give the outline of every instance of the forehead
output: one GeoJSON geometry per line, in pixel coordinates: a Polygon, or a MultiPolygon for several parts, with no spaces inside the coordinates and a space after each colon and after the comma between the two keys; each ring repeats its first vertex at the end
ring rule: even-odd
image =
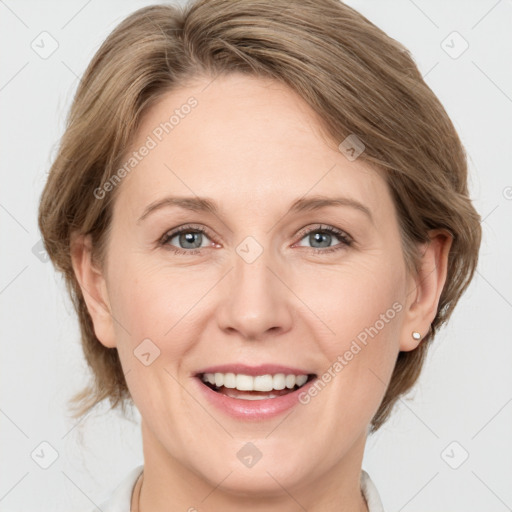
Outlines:
{"type": "Polygon", "coordinates": [[[148,204],[168,194],[196,195],[216,198],[221,204],[242,207],[250,200],[251,205],[267,208],[272,204],[281,205],[308,194],[348,194],[356,200],[372,204],[375,210],[382,206],[380,198],[387,188],[383,176],[361,160],[350,161],[333,144],[328,145],[321,135],[318,116],[296,93],[281,83],[270,80],[235,74],[217,78],[200,80],[188,87],[175,90],[166,94],[146,113],[125,159],[145,146],[150,147],[123,180],[117,208],[129,203],[135,215],[148,204]]]}

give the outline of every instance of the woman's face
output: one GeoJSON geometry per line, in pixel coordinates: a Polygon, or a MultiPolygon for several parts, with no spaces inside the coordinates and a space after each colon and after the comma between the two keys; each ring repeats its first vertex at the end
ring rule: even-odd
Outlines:
{"type": "MultiPolygon", "coordinates": [[[[117,346],[130,392],[142,417],[145,458],[162,467],[180,468],[181,473],[239,493],[298,492],[308,482],[335,480],[342,468],[360,467],[368,425],[381,402],[403,340],[411,335],[405,313],[413,287],[405,266],[397,218],[390,193],[382,174],[322,140],[314,114],[296,94],[278,83],[236,74],[169,93],[148,112],[126,157],[137,161],[120,183],[114,207],[105,276],[113,330],[96,327],[97,336],[108,346],[117,346]],[[270,392],[239,392],[237,399],[215,391],[202,382],[199,373],[272,374],[271,385],[279,388],[287,383],[278,374],[316,375],[303,388],[281,397],[259,399],[270,392]],[[188,202],[171,204],[171,196],[188,202]],[[204,208],[205,201],[216,209],[204,208]]],[[[251,379],[227,375],[227,385],[268,384],[269,378],[251,379]]],[[[223,387],[222,391],[234,395],[235,389],[223,387]]]]}

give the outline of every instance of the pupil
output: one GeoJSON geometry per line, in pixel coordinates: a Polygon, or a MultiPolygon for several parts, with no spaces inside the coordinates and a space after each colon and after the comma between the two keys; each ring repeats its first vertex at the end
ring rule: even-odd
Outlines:
{"type": "Polygon", "coordinates": [[[186,246],[186,244],[190,243],[194,244],[194,237],[203,235],[201,234],[203,233],[192,233],[188,232],[190,233],[181,234],[180,239],[180,243],[185,244],[186,248],[198,248],[202,245],[200,240],[198,245],[196,239],[196,245],[191,246],[193,247],[186,246]]]}
{"type": "Polygon", "coordinates": [[[320,233],[317,232],[317,233],[313,235],[314,242],[315,241],[317,241],[321,243],[323,237],[325,242],[326,239],[327,240],[327,244],[322,246],[323,247],[329,247],[330,239],[331,235],[330,234],[320,233]]]}

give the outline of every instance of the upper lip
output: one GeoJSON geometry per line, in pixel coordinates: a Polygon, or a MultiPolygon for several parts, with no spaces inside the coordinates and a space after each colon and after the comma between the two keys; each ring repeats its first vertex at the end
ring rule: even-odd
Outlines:
{"type": "Polygon", "coordinates": [[[194,376],[199,376],[208,373],[226,373],[243,374],[252,376],[265,375],[269,374],[273,375],[281,373],[288,375],[309,375],[313,374],[312,372],[299,368],[273,364],[263,364],[256,366],[250,366],[243,364],[224,364],[204,368],[196,372],[194,376]]]}

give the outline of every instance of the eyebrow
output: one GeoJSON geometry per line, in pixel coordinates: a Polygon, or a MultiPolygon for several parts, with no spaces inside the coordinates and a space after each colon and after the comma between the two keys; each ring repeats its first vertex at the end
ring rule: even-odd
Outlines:
{"type": "MultiPolygon", "coordinates": [[[[344,197],[333,197],[318,195],[305,198],[301,198],[292,203],[289,209],[288,213],[296,213],[308,211],[315,211],[323,208],[337,206],[351,207],[363,213],[373,222],[373,217],[369,208],[355,199],[344,197]]],[[[197,197],[189,197],[169,196],[154,202],[148,205],[141,216],[137,221],[137,225],[155,211],[165,207],[176,206],[187,210],[210,213],[216,216],[219,214],[219,208],[215,201],[205,198],[197,197]]]]}

